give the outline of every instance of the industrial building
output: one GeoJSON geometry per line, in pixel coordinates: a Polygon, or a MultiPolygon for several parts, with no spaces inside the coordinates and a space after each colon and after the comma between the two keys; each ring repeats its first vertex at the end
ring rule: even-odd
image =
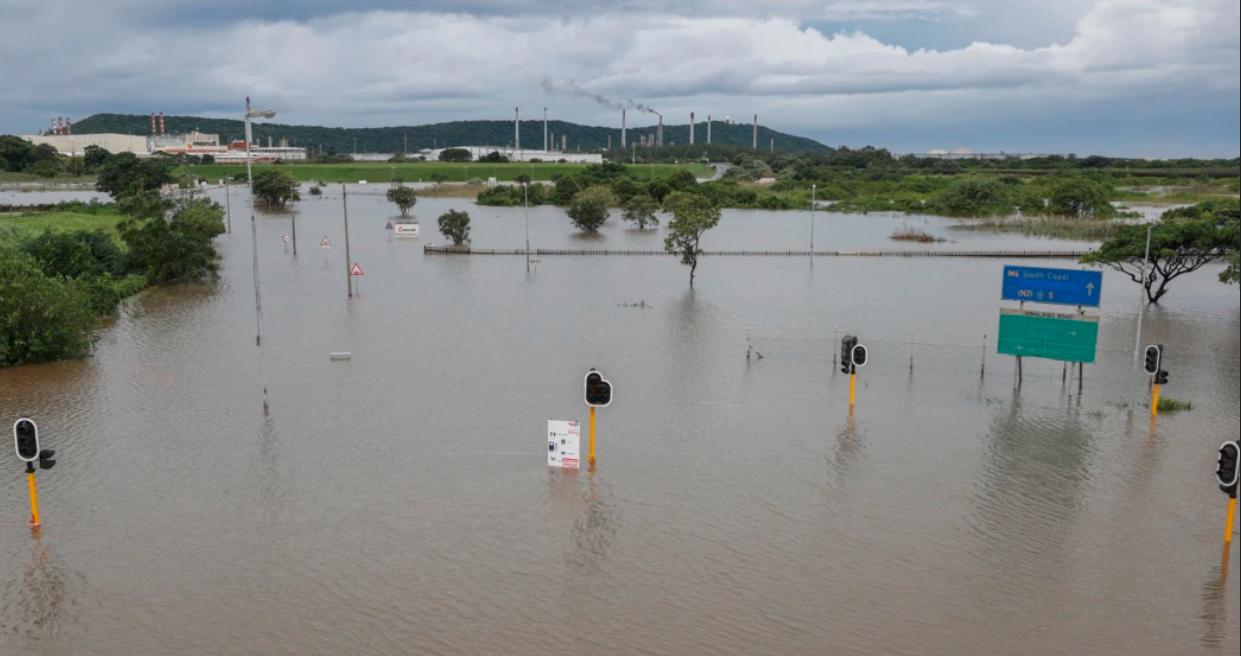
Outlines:
{"type": "Polygon", "coordinates": [[[82,156],[85,149],[90,146],[97,146],[105,149],[112,153],[128,152],[144,156],[149,154],[147,137],[136,135],[109,133],[97,134],[59,134],[37,135],[19,135],[24,139],[36,145],[48,144],[54,147],[60,154],[68,156],[82,156]]]}
{"type": "MultiPolygon", "coordinates": [[[[555,162],[562,161],[576,163],[591,163],[600,164],[604,161],[601,153],[566,152],[550,150],[514,149],[510,146],[456,146],[451,148],[461,149],[469,151],[473,160],[477,160],[493,152],[503,155],[510,161],[521,162],[528,162],[536,160],[547,162],[555,162]]],[[[449,148],[440,148],[418,151],[429,161],[438,160],[441,153],[449,148]]]]}

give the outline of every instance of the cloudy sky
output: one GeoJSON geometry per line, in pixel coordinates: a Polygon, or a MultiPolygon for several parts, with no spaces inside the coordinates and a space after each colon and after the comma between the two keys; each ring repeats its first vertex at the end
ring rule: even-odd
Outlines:
{"type": "Polygon", "coordinates": [[[1237,156],[1241,147],[1241,3],[1233,0],[687,0],[433,0],[425,3],[394,0],[0,0],[0,133],[44,129],[52,116],[118,112],[238,116],[244,95],[279,111],[279,122],[350,126],[400,125],[468,118],[507,118],[516,104],[532,118],[548,105],[552,117],[600,125],[618,125],[616,112],[570,86],[608,99],[640,101],[661,110],[669,123],[685,123],[689,114],[742,117],[758,113],[763,124],[837,145],[879,145],[902,153],[963,146],[982,151],[1074,152],[1148,156],[1237,156]]]}

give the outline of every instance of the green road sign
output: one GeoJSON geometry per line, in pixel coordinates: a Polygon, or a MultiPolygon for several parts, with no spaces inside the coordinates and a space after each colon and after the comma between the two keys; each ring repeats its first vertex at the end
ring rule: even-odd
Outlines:
{"type": "Polygon", "coordinates": [[[1037,357],[1072,362],[1094,363],[1098,332],[1098,316],[1062,315],[1020,310],[1000,309],[998,353],[1026,357],[1037,357]]]}

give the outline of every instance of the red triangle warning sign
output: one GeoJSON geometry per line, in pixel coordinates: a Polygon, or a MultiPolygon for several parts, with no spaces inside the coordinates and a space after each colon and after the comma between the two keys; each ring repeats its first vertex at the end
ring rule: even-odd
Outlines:
{"type": "Polygon", "coordinates": [[[354,262],[350,269],[350,276],[364,276],[365,274],[362,268],[358,262],[354,262]]]}

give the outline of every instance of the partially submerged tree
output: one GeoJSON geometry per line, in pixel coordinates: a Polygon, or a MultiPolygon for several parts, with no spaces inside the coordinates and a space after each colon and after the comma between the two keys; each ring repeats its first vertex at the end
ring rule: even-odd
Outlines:
{"type": "Polygon", "coordinates": [[[162,185],[173,182],[170,163],[160,158],[139,159],[131,153],[125,152],[111,156],[99,166],[96,184],[97,190],[107,193],[117,200],[137,194],[159,190],[162,185]]]}
{"type": "Polygon", "coordinates": [[[287,173],[274,169],[266,169],[254,173],[251,190],[254,197],[263,205],[269,209],[283,209],[289,201],[300,200],[297,181],[287,173]]]}
{"type": "Polygon", "coordinates": [[[655,214],[659,207],[658,203],[647,194],[643,193],[632,196],[623,204],[623,219],[637,224],[638,229],[643,230],[649,225],[658,227],[659,221],[655,214]]]}
{"type": "Polygon", "coordinates": [[[1081,260],[1086,263],[1102,264],[1124,273],[1143,286],[1150,303],[1156,303],[1167,293],[1169,283],[1177,277],[1198,270],[1207,264],[1225,259],[1238,250],[1237,208],[1234,200],[1230,210],[1214,211],[1190,208],[1165,212],[1160,221],[1150,227],[1150,263],[1143,276],[1144,258],[1148,225],[1139,224],[1127,225],[1120,228],[1117,234],[1081,260]]]}
{"type": "Polygon", "coordinates": [[[131,269],[144,274],[151,283],[196,281],[217,274],[219,256],[213,244],[214,237],[224,232],[223,209],[216,203],[206,199],[194,199],[175,202],[153,198],[149,195],[140,202],[129,203],[125,209],[130,216],[118,225],[118,231],[128,247],[127,261],[131,269]]]}
{"type": "Polygon", "coordinates": [[[410,209],[417,203],[417,197],[414,189],[398,182],[397,186],[392,187],[387,190],[387,200],[397,205],[400,212],[401,217],[407,217],[410,209]]]}
{"type": "Polygon", "coordinates": [[[91,349],[91,333],[95,318],[81,284],[76,280],[45,276],[36,259],[0,244],[0,367],[86,356],[91,349]]]}
{"type": "Polygon", "coordinates": [[[456,246],[460,246],[470,239],[470,218],[467,212],[455,210],[449,210],[438,218],[438,225],[440,232],[456,246]]]}
{"type": "Polygon", "coordinates": [[[681,263],[690,267],[690,286],[693,287],[698,259],[702,252],[700,241],[706,231],[718,225],[721,217],[721,209],[709,199],[701,195],[684,192],[672,192],[665,201],[664,206],[673,216],[668,225],[669,233],[665,240],[665,248],[667,252],[681,255],[681,263]]]}
{"type": "Polygon", "coordinates": [[[608,204],[613,198],[607,187],[601,185],[592,187],[577,193],[570,204],[567,213],[574,225],[579,229],[586,232],[597,232],[598,228],[608,219],[608,204]]]}

